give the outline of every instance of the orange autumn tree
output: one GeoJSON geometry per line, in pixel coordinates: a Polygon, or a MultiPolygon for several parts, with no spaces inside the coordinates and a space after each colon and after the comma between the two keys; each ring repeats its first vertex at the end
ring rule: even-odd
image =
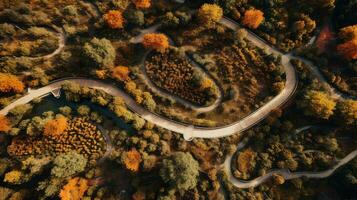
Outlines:
{"type": "Polygon", "coordinates": [[[343,43],[338,45],[336,50],[348,60],[350,60],[357,59],[357,25],[353,25],[355,26],[349,26],[341,29],[339,33],[339,37],[344,41],[343,43]]]}
{"type": "Polygon", "coordinates": [[[125,81],[129,80],[129,75],[130,71],[128,67],[124,66],[118,66],[112,69],[112,77],[119,81],[125,81]]]}
{"type": "Polygon", "coordinates": [[[244,14],[244,16],[242,20],[242,24],[250,28],[254,29],[258,28],[261,23],[264,19],[264,13],[262,11],[255,9],[249,9],[251,10],[247,10],[244,14]]]}
{"type": "Polygon", "coordinates": [[[108,13],[104,14],[103,18],[106,23],[107,23],[110,28],[115,29],[119,29],[123,28],[124,24],[124,19],[122,15],[122,12],[117,10],[110,10],[108,13]]]}
{"type": "Polygon", "coordinates": [[[143,8],[149,8],[151,5],[151,0],[133,0],[131,1],[135,4],[136,8],[140,9],[143,8]]]}
{"type": "Polygon", "coordinates": [[[48,136],[54,136],[59,135],[64,132],[68,125],[67,118],[61,116],[56,119],[51,120],[47,122],[44,126],[44,134],[48,136]]]}
{"type": "Polygon", "coordinates": [[[135,149],[133,149],[125,153],[124,159],[124,163],[127,169],[128,169],[135,172],[139,170],[139,166],[141,162],[141,156],[139,152],[135,149]]]}
{"type": "Polygon", "coordinates": [[[144,47],[151,49],[153,49],[159,52],[164,52],[169,46],[169,41],[166,35],[159,33],[147,33],[149,34],[145,34],[143,38],[143,42],[144,47]]]}
{"type": "Polygon", "coordinates": [[[11,125],[9,120],[8,120],[6,116],[2,115],[0,115],[0,132],[7,132],[11,129],[11,125]]]}
{"type": "Polygon", "coordinates": [[[19,93],[23,92],[24,88],[24,84],[15,76],[10,74],[0,73],[0,93],[8,93],[10,92],[19,93]]]}
{"type": "Polygon", "coordinates": [[[75,177],[68,181],[69,182],[65,185],[63,187],[60,192],[60,196],[61,200],[81,200],[83,197],[89,186],[88,185],[88,181],[85,179],[77,177],[75,177]]]}

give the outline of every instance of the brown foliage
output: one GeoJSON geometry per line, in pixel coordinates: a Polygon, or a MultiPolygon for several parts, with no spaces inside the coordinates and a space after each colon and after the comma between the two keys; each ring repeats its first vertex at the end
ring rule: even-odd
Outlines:
{"type": "Polygon", "coordinates": [[[261,23],[264,19],[263,15],[265,14],[261,11],[256,9],[249,9],[251,10],[247,10],[244,14],[244,16],[242,20],[242,24],[250,28],[254,29],[258,28],[261,23]]]}
{"type": "Polygon", "coordinates": [[[15,76],[10,74],[0,73],[0,92],[5,93],[13,92],[15,93],[19,93],[23,92],[24,88],[24,84],[15,76]]]}
{"type": "Polygon", "coordinates": [[[141,157],[140,153],[137,150],[133,149],[125,153],[124,163],[127,169],[131,170],[132,171],[137,172],[139,170],[139,166],[142,160],[141,157]]]}
{"type": "Polygon", "coordinates": [[[350,60],[357,59],[357,25],[352,25],[354,26],[348,26],[341,29],[340,30],[339,35],[340,39],[344,41],[343,43],[338,45],[336,50],[348,60],[350,60]]]}
{"type": "Polygon", "coordinates": [[[246,173],[250,170],[251,170],[251,166],[250,164],[254,159],[256,155],[251,149],[248,149],[241,153],[240,153],[237,160],[238,166],[239,171],[246,173]]]}
{"type": "Polygon", "coordinates": [[[103,18],[110,28],[115,29],[119,29],[123,28],[124,24],[124,19],[122,15],[122,12],[117,10],[111,10],[103,16],[103,18]]]}
{"type": "Polygon", "coordinates": [[[6,116],[2,115],[0,115],[0,132],[7,132],[11,129],[11,125],[9,120],[8,120],[6,116]]]}
{"type": "Polygon", "coordinates": [[[197,87],[192,84],[194,77],[193,78],[194,71],[193,67],[188,60],[183,57],[180,57],[171,52],[167,52],[162,54],[155,54],[151,57],[147,59],[145,65],[149,78],[158,86],[182,98],[200,105],[204,104],[208,99],[207,94],[203,93],[200,88],[197,87]]]}
{"type": "Polygon", "coordinates": [[[64,132],[68,125],[67,120],[67,118],[63,117],[59,117],[59,118],[51,120],[46,123],[44,127],[44,134],[47,135],[58,135],[64,132]]]}
{"type": "Polygon", "coordinates": [[[129,75],[130,71],[128,67],[122,66],[118,66],[114,68],[113,67],[112,73],[112,77],[119,81],[125,81],[129,80],[129,75]]]}
{"type": "Polygon", "coordinates": [[[143,38],[143,44],[146,48],[153,49],[160,52],[164,52],[169,46],[169,42],[167,36],[163,34],[153,33],[148,33],[150,34],[145,34],[143,38]]]}
{"type": "Polygon", "coordinates": [[[151,0],[133,0],[131,1],[135,4],[136,8],[149,8],[151,5],[151,0]]]}
{"type": "Polygon", "coordinates": [[[104,140],[100,132],[98,131],[96,126],[88,122],[82,118],[75,118],[68,123],[68,127],[63,134],[53,135],[46,135],[44,134],[42,138],[25,137],[27,138],[17,137],[13,138],[11,145],[7,146],[7,151],[10,155],[15,156],[34,155],[53,154],[57,154],[66,153],[71,151],[75,151],[87,157],[95,159],[99,157],[103,153],[104,149],[104,140]]]}
{"type": "Polygon", "coordinates": [[[83,198],[84,194],[87,190],[89,186],[87,180],[82,178],[76,177],[68,181],[69,182],[65,185],[63,187],[60,192],[60,196],[61,200],[80,200],[83,198]]]}

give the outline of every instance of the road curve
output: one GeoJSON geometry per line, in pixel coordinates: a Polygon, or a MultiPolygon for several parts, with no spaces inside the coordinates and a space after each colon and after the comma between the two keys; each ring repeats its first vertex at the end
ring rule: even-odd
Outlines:
{"type": "MultiPolygon", "coordinates": [[[[128,95],[113,85],[98,81],[89,79],[75,78],[68,78],[67,80],[77,83],[82,86],[86,86],[97,89],[100,89],[114,96],[122,96],[127,105],[130,109],[138,114],[144,119],[169,130],[183,134],[183,135],[186,140],[190,140],[194,138],[216,138],[230,136],[230,135],[244,131],[258,123],[271,113],[270,112],[279,107],[289,100],[289,99],[295,92],[297,85],[297,77],[294,68],[289,61],[289,57],[271,47],[265,42],[249,32],[247,38],[253,43],[258,46],[265,49],[269,53],[273,53],[282,56],[282,65],[284,66],[286,75],[286,81],[284,89],[280,93],[267,103],[241,120],[226,126],[208,128],[210,127],[200,127],[179,123],[157,115],[150,112],[140,106],[128,95]]],[[[6,115],[10,109],[18,105],[30,102],[33,99],[46,95],[55,90],[60,88],[65,81],[65,80],[60,80],[37,90],[31,90],[28,94],[12,103],[0,111],[0,114],[6,115]]],[[[220,22],[233,30],[239,26],[225,18],[220,22]]],[[[157,28],[153,27],[141,32],[143,33],[151,32],[157,28]]],[[[139,41],[141,37],[137,37],[139,41]]]]}
{"type": "Polygon", "coordinates": [[[357,156],[357,150],[354,150],[342,159],[338,161],[338,163],[333,167],[329,169],[324,171],[314,172],[291,172],[287,169],[283,169],[273,170],[266,174],[262,176],[256,178],[252,180],[248,181],[239,180],[233,176],[231,168],[232,156],[230,156],[226,159],[224,164],[224,168],[227,173],[228,178],[234,186],[238,187],[239,188],[248,188],[255,187],[265,182],[270,179],[273,175],[277,174],[283,176],[285,180],[287,180],[304,177],[311,178],[325,178],[331,175],[335,170],[349,162],[357,156]]]}

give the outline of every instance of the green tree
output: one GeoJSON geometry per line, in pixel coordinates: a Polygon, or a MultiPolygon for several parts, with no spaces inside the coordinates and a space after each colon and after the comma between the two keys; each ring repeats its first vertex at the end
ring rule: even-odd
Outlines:
{"type": "Polygon", "coordinates": [[[78,107],[77,110],[78,114],[82,116],[88,116],[90,112],[90,108],[86,105],[82,105],[78,107]]]}
{"type": "Polygon", "coordinates": [[[130,10],[124,13],[124,15],[125,19],[131,24],[140,26],[144,25],[145,21],[144,17],[144,13],[142,11],[138,10],[130,10]]]}
{"type": "Polygon", "coordinates": [[[113,67],[116,54],[115,49],[112,45],[110,41],[104,38],[100,39],[96,38],[93,38],[90,42],[86,42],[83,47],[82,51],[83,59],[85,63],[88,67],[101,68],[108,68],[113,67]]]}
{"type": "Polygon", "coordinates": [[[162,168],[160,170],[160,175],[165,182],[169,184],[172,189],[178,188],[181,191],[185,191],[194,188],[197,184],[197,178],[199,174],[199,165],[197,161],[188,153],[180,152],[176,152],[168,158],[163,160],[162,168]]]}
{"type": "Polygon", "coordinates": [[[67,153],[58,155],[54,160],[53,163],[54,167],[51,169],[51,175],[56,176],[54,177],[62,178],[69,177],[77,173],[84,171],[85,168],[87,164],[87,159],[83,156],[73,151],[67,153]]]}

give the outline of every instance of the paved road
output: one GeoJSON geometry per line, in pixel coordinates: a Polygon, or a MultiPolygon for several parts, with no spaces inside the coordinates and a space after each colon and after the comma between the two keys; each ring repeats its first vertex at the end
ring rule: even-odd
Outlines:
{"type": "MultiPolygon", "coordinates": [[[[271,111],[284,104],[295,92],[297,85],[297,79],[295,71],[289,61],[289,57],[283,54],[271,47],[266,43],[250,33],[248,33],[248,39],[252,41],[256,45],[262,48],[265,48],[268,53],[274,53],[282,56],[282,65],[284,66],[286,75],[286,84],[284,89],[270,101],[243,119],[227,126],[210,128],[182,124],[154,114],[146,110],[139,105],[127,94],[116,87],[99,81],[87,79],[79,79],[69,78],[68,80],[75,82],[82,86],[86,86],[103,90],[114,96],[122,96],[130,109],[138,114],[148,121],[169,130],[183,134],[183,135],[186,140],[190,140],[194,138],[214,138],[225,137],[246,130],[264,119],[271,111]]],[[[18,105],[30,102],[32,99],[40,97],[50,93],[52,91],[60,88],[64,81],[62,80],[51,84],[36,90],[31,90],[28,94],[12,103],[0,111],[0,114],[6,114],[12,108],[18,105]]],[[[235,29],[239,26],[225,19],[221,22],[230,28],[235,29]]],[[[142,31],[144,33],[155,31],[157,29],[153,27],[142,31]]]]}
{"type": "Polygon", "coordinates": [[[229,156],[226,160],[224,164],[225,171],[227,172],[228,178],[234,186],[238,187],[239,188],[246,188],[255,187],[263,183],[271,178],[274,174],[278,174],[284,177],[285,180],[287,180],[304,177],[311,178],[325,178],[331,175],[335,170],[349,162],[357,156],[357,150],[354,150],[354,151],[350,153],[345,157],[338,162],[335,166],[330,169],[324,171],[316,172],[291,172],[287,169],[283,169],[273,170],[266,174],[262,176],[256,178],[250,181],[247,181],[239,180],[233,176],[231,168],[232,156],[229,156]]]}
{"type": "MultiPolygon", "coordinates": [[[[273,110],[284,104],[295,92],[297,85],[297,79],[294,67],[289,63],[290,59],[295,58],[289,54],[283,54],[279,51],[254,34],[248,31],[247,39],[248,39],[257,46],[266,50],[267,53],[273,53],[282,57],[282,64],[284,67],[286,75],[286,84],[284,89],[270,101],[260,108],[243,119],[235,123],[222,127],[209,128],[190,126],[170,120],[152,113],[143,108],[139,105],[128,95],[115,86],[100,81],[80,78],[69,78],[65,80],[60,80],[41,88],[34,90],[30,90],[28,94],[15,101],[0,111],[0,114],[6,115],[8,111],[16,106],[30,102],[32,99],[49,95],[53,90],[58,90],[65,81],[69,81],[74,82],[80,85],[102,90],[114,96],[121,96],[127,104],[128,108],[140,115],[144,119],[169,130],[183,134],[184,138],[187,140],[197,137],[198,138],[216,138],[228,136],[246,130],[259,122],[263,119],[273,110]]],[[[332,169],[317,173],[313,172],[303,172],[291,173],[285,170],[279,170],[273,171],[263,176],[248,182],[239,181],[232,176],[230,168],[228,170],[230,179],[235,186],[240,187],[253,187],[258,185],[271,177],[272,174],[277,173],[281,174],[287,179],[297,178],[304,176],[312,178],[322,178],[331,175],[337,168],[353,159],[357,153],[357,149],[343,159],[332,169]]],[[[221,22],[223,24],[230,28],[235,29],[239,27],[237,24],[226,18],[223,18],[221,22]]],[[[225,161],[225,166],[230,166],[232,156],[225,161]]],[[[143,31],[142,34],[149,32],[156,29],[154,26],[148,29],[143,31]]],[[[132,42],[140,41],[140,37],[132,39],[132,42]]],[[[298,58],[297,58],[304,62],[306,61],[298,58]]],[[[339,98],[342,96],[336,96],[339,98]]]]}

